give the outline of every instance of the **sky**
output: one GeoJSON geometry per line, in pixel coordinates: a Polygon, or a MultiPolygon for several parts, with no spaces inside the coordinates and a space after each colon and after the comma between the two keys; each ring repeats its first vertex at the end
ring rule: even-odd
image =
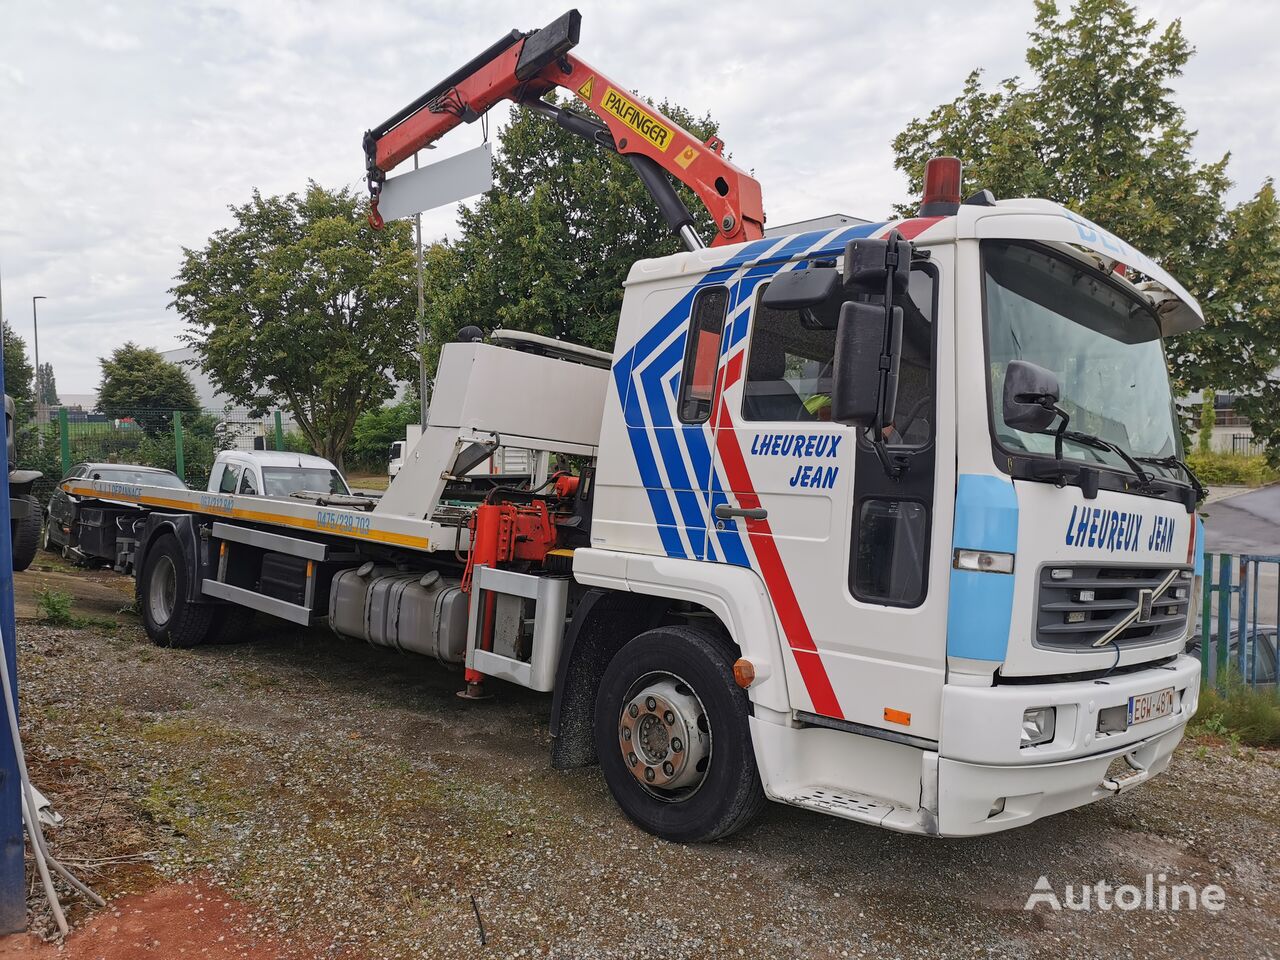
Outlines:
{"type": "MultiPolygon", "coordinates": [[[[567,9],[568,0],[472,3],[267,0],[143,3],[0,0],[0,271],[4,314],[31,346],[31,297],[39,294],[40,360],[52,363],[61,395],[93,393],[100,379],[99,359],[127,340],[165,350],[179,345],[184,322],[167,306],[184,247],[200,248],[212,232],[231,223],[228,205],[246,202],[255,187],[269,195],[304,189],[309,178],[327,186],[363,186],[361,135],[510,30],[539,28],[567,9]]],[[[862,1],[780,7],[777,3],[656,0],[626,5],[578,0],[583,19],[577,56],[633,90],[715,116],[732,157],[761,181],[770,225],[838,212],[877,219],[906,198],[904,177],[894,169],[890,141],[909,121],[957,95],[966,73],[981,66],[991,81],[1029,73],[1023,58],[1034,12],[1031,0],[886,5],[862,1]]],[[[1139,0],[1139,11],[1162,25],[1177,16],[1198,52],[1175,87],[1204,161],[1231,151],[1232,200],[1244,199],[1276,171],[1280,150],[1280,4],[1240,4],[1217,0],[1139,0]]],[[[455,129],[425,163],[480,144],[480,124],[455,129]]],[[[429,243],[454,231],[456,206],[424,215],[424,239],[429,243]]]]}

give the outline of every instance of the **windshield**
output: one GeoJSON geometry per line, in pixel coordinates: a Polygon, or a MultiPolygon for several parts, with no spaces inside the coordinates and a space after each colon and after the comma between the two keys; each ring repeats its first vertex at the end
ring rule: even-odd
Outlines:
{"type": "Polygon", "coordinates": [[[168,488],[181,489],[186,487],[185,483],[174,474],[167,471],[138,470],[107,468],[97,468],[90,471],[90,478],[110,482],[146,485],[168,488]]]}
{"type": "MultiPolygon", "coordinates": [[[[1180,440],[1158,322],[1148,305],[1074,262],[1026,246],[988,242],[983,248],[985,303],[991,389],[997,438],[1007,450],[1053,455],[1054,441],[1050,435],[1024,432],[1004,424],[1002,406],[1004,375],[1010,360],[1026,360],[1054,372],[1060,381],[1060,406],[1070,414],[1069,428],[1113,442],[1135,457],[1181,456],[1180,440]]],[[[1125,469],[1122,459],[1114,453],[1067,440],[1063,457],[1125,469]]],[[[1170,468],[1165,476],[1179,476],[1170,468]]]]}
{"type": "Polygon", "coordinates": [[[350,492],[340,473],[335,469],[296,467],[264,467],[262,471],[265,496],[287,497],[296,492],[306,491],[346,495],[350,492]]]}

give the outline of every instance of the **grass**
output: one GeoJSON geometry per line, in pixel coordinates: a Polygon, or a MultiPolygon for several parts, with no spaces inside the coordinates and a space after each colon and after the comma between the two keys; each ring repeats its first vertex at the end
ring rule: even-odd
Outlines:
{"type": "Polygon", "coordinates": [[[90,628],[113,631],[120,625],[108,618],[79,616],[72,611],[74,600],[70,593],[60,590],[43,587],[36,592],[36,605],[45,622],[51,625],[71,627],[79,629],[90,628]]]}
{"type": "Polygon", "coordinates": [[[1192,732],[1199,734],[1208,734],[1226,739],[1236,744],[1264,747],[1280,747],[1280,694],[1274,689],[1256,689],[1249,686],[1233,670],[1219,689],[1209,686],[1203,686],[1197,712],[1192,721],[1192,732]]]}
{"type": "Polygon", "coordinates": [[[1188,454],[1187,461],[1202,483],[1210,485],[1242,485],[1254,487],[1280,481],[1280,471],[1268,465],[1265,457],[1261,455],[1247,456],[1221,452],[1196,452],[1188,454]]]}

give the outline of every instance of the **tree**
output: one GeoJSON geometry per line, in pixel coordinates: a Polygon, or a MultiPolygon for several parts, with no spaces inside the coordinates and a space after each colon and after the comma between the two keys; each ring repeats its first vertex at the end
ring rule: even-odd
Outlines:
{"type": "Polygon", "coordinates": [[[47,407],[61,405],[58,397],[55,378],[51,363],[42,363],[37,373],[36,379],[37,383],[36,390],[37,402],[42,403],[47,407]]]}
{"type": "Polygon", "coordinates": [[[1197,449],[1199,453],[1206,454],[1211,452],[1213,431],[1216,424],[1216,395],[1214,391],[1206,390],[1203,394],[1197,442],[1197,449]]]}
{"type": "MultiPolygon", "coordinates": [[[[625,279],[634,261],[681,250],[628,161],[530,112],[516,111],[510,124],[499,134],[494,189],[472,206],[460,208],[458,238],[434,245],[425,255],[426,318],[432,344],[447,342],[462,326],[477,325],[487,332],[499,327],[536,332],[607,350],[613,346],[625,279]]],[[[708,115],[700,118],[668,102],[658,109],[702,140],[718,131],[708,115]]],[[[678,187],[704,238],[713,234],[710,218],[691,191],[678,187]]],[[[561,105],[585,113],[575,100],[561,105]]],[[[438,347],[430,347],[429,362],[438,347]]]]}
{"type": "Polygon", "coordinates": [[[420,419],[420,406],[416,392],[411,390],[399,403],[385,405],[379,409],[367,411],[357,420],[349,453],[349,461],[367,469],[383,471],[387,466],[389,448],[394,441],[406,439],[406,426],[418,423],[420,419]]]}
{"type": "MultiPolygon", "coordinates": [[[[1123,0],[1078,0],[1064,18],[1053,0],[1038,0],[1026,60],[1035,77],[1030,84],[1011,77],[991,89],[984,88],[980,69],[969,74],[958,97],[909,124],[893,141],[897,166],[906,172],[913,195],[919,195],[925,161],[933,155],[952,154],[965,161],[967,182],[1003,197],[1036,196],[1055,200],[1106,226],[1159,261],[1197,296],[1206,314],[1207,327],[1167,344],[1172,377],[1180,396],[1206,389],[1237,393],[1243,410],[1280,417],[1280,389],[1272,374],[1280,360],[1280,325],[1275,294],[1280,271],[1280,229],[1274,189],[1268,179],[1253,198],[1228,210],[1227,154],[1209,164],[1196,161],[1191,153],[1194,136],[1169,87],[1193,54],[1176,19],[1158,33],[1155,20],[1140,20],[1133,6],[1123,0]]],[[[1275,428],[1274,455],[1280,458],[1280,421],[1275,428]]]]}
{"type": "Polygon", "coordinates": [[[15,425],[25,425],[31,420],[35,407],[35,397],[32,387],[33,369],[28,359],[25,342],[16,332],[6,319],[3,324],[4,375],[5,391],[15,402],[15,425]]]}
{"type": "Polygon", "coordinates": [[[358,416],[393,395],[393,376],[406,380],[416,372],[416,298],[411,230],[406,223],[389,223],[384,231],[374,231],[366,223],[366,200],[351,189],[331,191],[312,183],[304,193],[265,198],[256,190],[247,204],[229,207],[236,224],[217,231],[202,250],[186,249],[171,303],[192,327],[185,337],[218,390],[259,415],[273,405],[286,406],[316,451],[341,465],[358,416]]]}
{"type": "Polygon", "coordinates": [[[112,417],[135,419],[151,436],[171,428],[173,411],[193,414],[199,410],[198,398],[187,374],[180,366],[165,360],[157,350],[126,342],[108,357],[99,359],[102,370],[102,380],[98,390],[98,411],[112,417]]]}

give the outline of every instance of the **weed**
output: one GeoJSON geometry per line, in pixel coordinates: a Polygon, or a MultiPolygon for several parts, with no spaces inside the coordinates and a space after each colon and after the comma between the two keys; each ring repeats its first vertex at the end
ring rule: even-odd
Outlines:
{"type": "Polygon", "coordinates": [[[46,620],[51,624],[60,626],[71,625],[74,619],[71,612],[73,600],[72,596],[64,591],[42,587],[36,594],[37,607],[46,620]]]}
{"type": "Polygon", "coordinates": [[[1236,672],[1232,670],[1218,689],[1207,686],[1202,689],[1198,710],[1192,722],[1198,731],[1229,739],[1235,747],[1241,745],[1268,747],[1280,747],[1280,696],[1275,689],[1254,688],[1245,683],[1236,672]]]}

